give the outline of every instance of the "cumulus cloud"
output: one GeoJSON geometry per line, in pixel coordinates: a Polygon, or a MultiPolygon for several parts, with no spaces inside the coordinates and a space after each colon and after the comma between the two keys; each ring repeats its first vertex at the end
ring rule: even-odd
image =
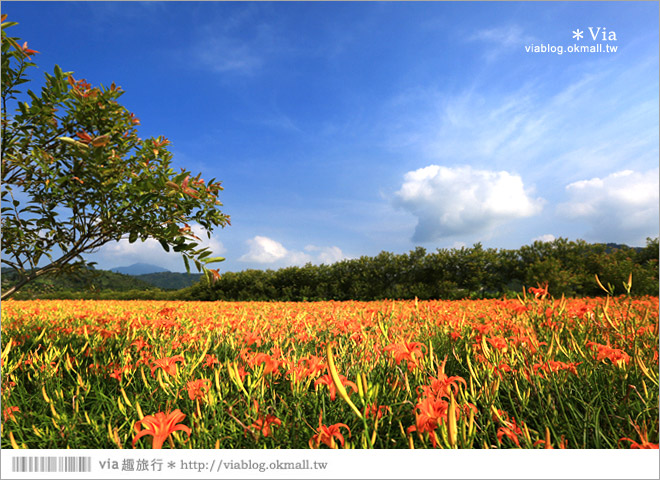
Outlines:
{"type": "Polygon", "coordinates": [[[642,243],[645,236],[658,236],[659,191],[658,168],[643,173],[630,170],[619,171],[602,178],[597,177],[571,183],[565,187],[570,200],[557,206],[558,213],[569,219],[581,221],[590,227],[586,234],[591,240],[602,241],[614,241],[642,243]]]}
{"type": "Polygon", "coordinates": [[[306,246],[304,251],[288,250],[282,243],[265,236],[256,236],[246,241],[250,250],[244,255],[239,258],[239,261],[261,264],[277,264],[277,266],[302,265],[309,263],[323,263],[328,264],[336,262],[346,257],[338,246],[324,247],[310,245],[306,246]]]}
{"type": "Polygon", "coordinates": [[[318,252],[316,256],[319,263],[330,264],[334,263],[346,258],[340,248],[336,246],[326,247],[318,247],[313,245],[309,245],[305,247],[305,251],[314,252],[318,252]]]}
{"type": "Polygon", "coordinates": [[[531,198],[526,191],[520,176],[504,171],[477,170],[468,166],[450,167],[431,165],[405,174],[403,186],[395,194],[395,204],[399,205],[417,217],[418,222],[412,241],[426,242],[452,236],[490,231],[495,227],[511,220],[532,216],[541,211],[543,200],[531,198]]]}
{"type": "Polygon", "coordinates": [[[256,236],[253,238],[246,241],[249,247],[249,252],[238,259],[241,261],[263,263],[272,263],[285,258],[289,253],[287,249],[280,243],[267,237],[261,236],[256,236]]]}

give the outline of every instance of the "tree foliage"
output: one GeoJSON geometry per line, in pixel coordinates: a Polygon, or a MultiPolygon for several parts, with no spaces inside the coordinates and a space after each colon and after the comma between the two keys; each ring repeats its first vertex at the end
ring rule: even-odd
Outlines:
{"type": "Polygon", "coordinates": [[[108,87],[95,87],[56,66],[52,75],[45,73],[45,84],[38,95],[30,90],[23,92],[20,86],[28,81],[26,70],[35,66],[30,56],[37,53],[6,34],[5,29],[17,24],[6,21],[3,15],[2,33],[2,263],[17,271],[20,281],[1,295],[3,299],[38,276],[59,273],[81,267],[87,263],[82,256],[109,242],[126,238],[131,242],[155,237],[166,251],[172,250],[181,253],[188,271],[192,262],[200,269],[217,275],[217,271],[206,271],[205,264],[223,260],[201,245],[201,240],[193,234],[190,224],[198,223],[210,234],[215,227],[228,225],[230,218],[219,210],[221,185],[213,179],[206,183],[200,176],[183,169],[176,173],[171,165],[172,155],[168,150],[169,141],[163,137],[140,139],[137,130],[140,121],[117,101],[124,91],[113,83],[108,87]],[[14,116],[8,113],[10,105],[16,107],[14,116]]]}

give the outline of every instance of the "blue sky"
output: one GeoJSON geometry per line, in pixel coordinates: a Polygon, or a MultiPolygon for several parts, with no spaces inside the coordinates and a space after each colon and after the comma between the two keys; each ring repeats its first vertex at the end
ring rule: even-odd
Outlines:
{"type": "MultiPolygon", "coordinates": [[[[95,85],[114,82],[126,91],[121,102],[141,120],[140,136],[167,136],[176,165],[223,181],[223,211],[232,216],[232,226],[213,232],[210,246],[228,259],[218,266],[224,271],[330,262],[388,251],[402,254],[419,245],[431,250],[481,243],[486,247],[509,248],[558,237],[644,246],[646,237],[658,237],[659,83],[657,2],[386,2],[235,2],[3,2],[3,13],[21,24],[11,31],[39,52],[31,86],[35,91],[56,64],[95,85]],[[567,52],[569,46],[599,46],[617,48],[610,53],[567,52]]],[[[184,271],[181,258],[164,252],[157,242],[129,244],[123,241],[86,256],[104,269],[140,261],[159,264],[173,271],[184,271]]]]}

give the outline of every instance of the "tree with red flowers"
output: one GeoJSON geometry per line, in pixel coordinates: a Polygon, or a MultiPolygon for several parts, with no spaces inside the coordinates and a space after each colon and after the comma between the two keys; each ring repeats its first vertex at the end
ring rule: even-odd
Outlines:
{"type": "Polygon", "coordinates": [[[2,15],[2,142],[1,146],[2,264],[12,268],[18,275],[18,282],[1,294],[3,300],[37,277],[75,270],[91,264],[81,257],[83,253],[91,253],[106,243],[126,238],[131,242],[155,237],[166,251],[181,252],[187,271],[192,262],[213,280],[217,277],[217,270],[206,270],[206,264],[223,260],[204,246],[189,225],[199,224],[210,234],[215,227],[229,225],[229,217],[219,210],[218,194],[223,188],[215,179],[207,182],[183,169],[176,173],[171,166],[172,154],[167,150],[168,140],[164,137],[140,139],[137,132],[138,119],[118,102],[123,90],[115,85],[95,87],[56,66],[52,75],[45,73],[45,85],[39,94],[19,88],[28,81],[26,70],[35,66],[30,57],[40,53],[6,34],[6,29],[16,24],[2,15]]]}

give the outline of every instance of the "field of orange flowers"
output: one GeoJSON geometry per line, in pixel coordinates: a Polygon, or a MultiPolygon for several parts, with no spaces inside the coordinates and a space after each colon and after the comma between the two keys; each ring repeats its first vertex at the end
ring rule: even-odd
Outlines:
{"type": "Polygon", "coordinates": [[[2,448],[605,448],[658,448],[658,297],[612,297],[593,299],[554,299],[539,287],[516,299],[494,300],[283,303],[226,303],[127,301],[7,301],[2,304],[2,448]]]}

